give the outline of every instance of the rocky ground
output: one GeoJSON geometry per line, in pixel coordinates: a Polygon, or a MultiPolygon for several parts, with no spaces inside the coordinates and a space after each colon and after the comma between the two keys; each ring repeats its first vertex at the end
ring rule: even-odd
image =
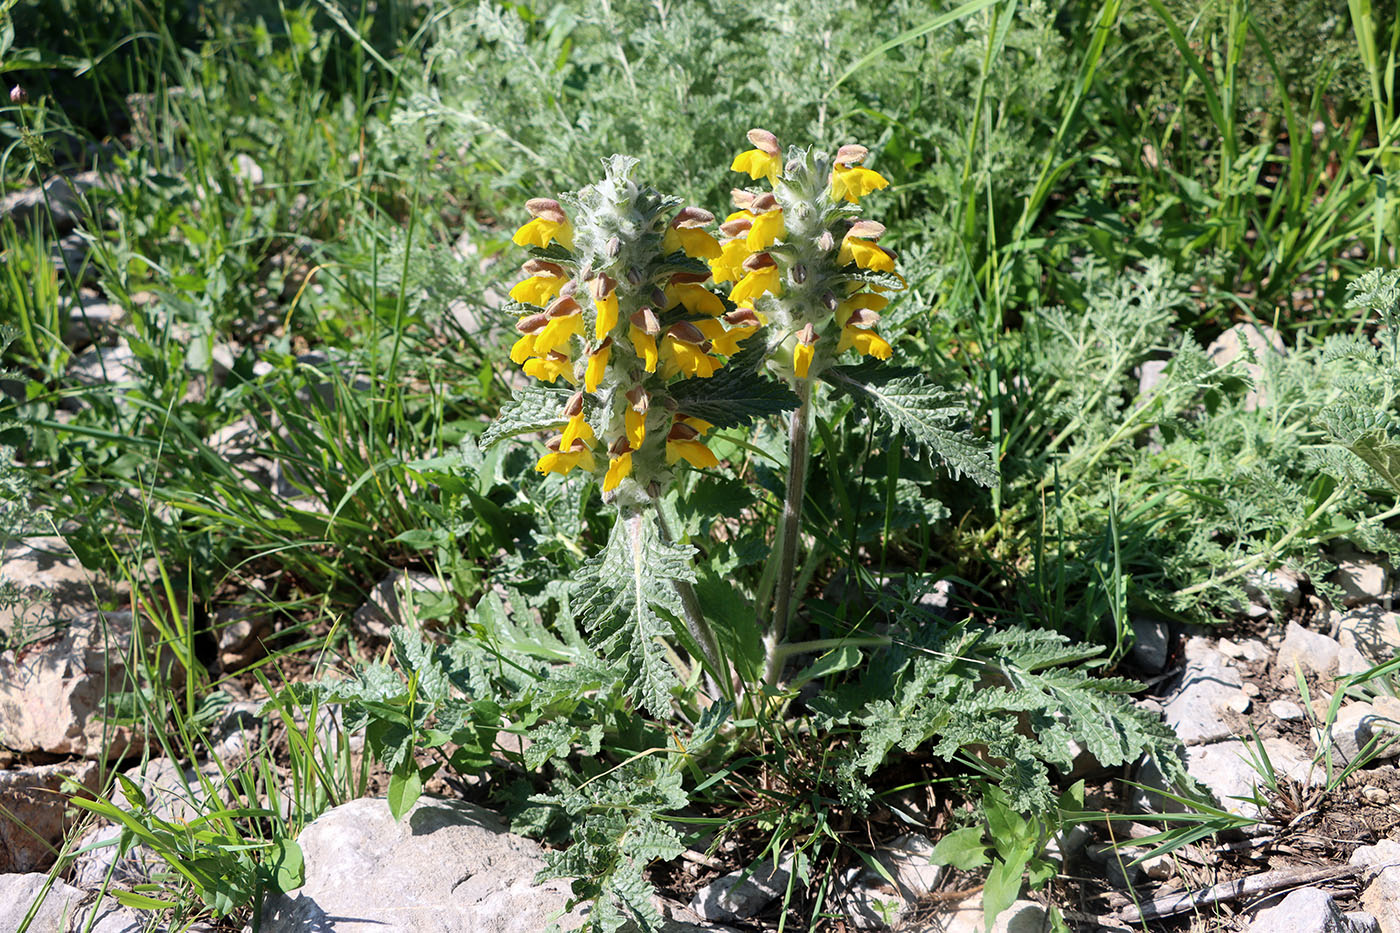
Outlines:
{"type": "MultiPolygon", "coordinates": [[[[998,931],[1045,929],[1047,899],[1079,930],[1247,930],[1263,933],[1379,930],[1400,933],[1400,749],[1400,706],[1388,677],[1373,679],[1357,697],[1339,695],[1338,681],[1393,658],[1400,647],[1400,613],[1390,612],[1390,568],[1377,557],[1338,552],[1334,580],[1347,596],[1338,608],[1322,604],[1308,581],[1281,569],[1252,579],[1254,599],[1232,631],[1190,631],[1152,620],[1137,620],[1130,667],[1150,685],[1140,702],[1160,712],[1184,743],[1189,772],[1239,826],[1151,858],[1139,841],[1163,828],[1147,814],[1177,809],[1149,764],[1130,774],[1108,774],[1086,759],[1073,775],[1090,781],[1094,803],[1109,812],[1144,814],[1135,821],[1101,821],[1071,828],[1053,843],[1062,873],[1046,891],[1027,896],[998,920],[998,931]]],[[[58,538],[26,540],[0,553],[0,573],[26,587],[34,602],[0,616],[0,933],[27,927],[34,933],[162,929],[160,917],[121,906],[110,892],[131,890],[165,867],[143,846],[118,856],[118,829],[83,816],[68,798],[101,787],[114,769],[131,779],[163,819],[191,819],[222,801],[226,772],[279,728],[251,681],[229,680],[209,760],[172,762],[136,727],[112,724],[98,715],[110,685],[123,683],[134,621],[131,613],[98,608],[123,604],[123,587],[85,570],[58,538]]],[[[261,906],[261,930],[535,932],[565,906],[567,885],[530,882],[543,864],[540,844],[508,833],[498,816],[474,803],[429,795],[397,823],[381,798],[356,799],[330,810],[301,831],[306,884],[261,906]]],[[[984,928],[977,878],[936,869],[927,862],[935,839],[909,833],[885,839],[874,852],[886,871],[853,868],[839,879],[837,930],[969,931],[984,928]]],[[[660,887],[676,896],[660,904],[672,931],[773,929],[791,865],[736,864],[733,854],[690,852],[660,887]]],[[[73,380],[121,384],[131,349],[114,329],[122,316],[93,289],[72,300],[73,380]]],[[[219,669],[235,672],[264,654],[276,621],[228,609],[214,623],[219,669]]],[[[363,639],[381,638],[402,617],[406,593],[437,585],[431,576],[403,573],[384,579],[351,623],[363,639]]],[[[281,465],[253,457],[248,425],[235,425],[209,441],[254,482],[295,495],[281,465]]],[[[1249,343],[1259,353],[1284,351],[1268,328],[1236,328],[1209,349],[1219,363],[1249,343]]],[[[70,235],[53,257],[84,277],[83,240],[70,235]]],[[[61,228],[74,222],[71,189],[50,191],[61,228]]],[[[38,203],[33,192],[8,197],[0,212],[18,217],[38,203]]],[[[338,739],[331,714],[313,732],[329,743],[338,739]]],[[[577,910],[560,921],[566,930],[581,922],[577,910]]]]}

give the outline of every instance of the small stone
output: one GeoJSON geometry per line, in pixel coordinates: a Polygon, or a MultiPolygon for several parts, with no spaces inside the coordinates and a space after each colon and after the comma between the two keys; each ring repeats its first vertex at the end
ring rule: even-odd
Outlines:
{"type": "Polygon", "coordinates": [[[245,607],[227,607],[216,611],[214,626],[217,634],[221,665],[226,672],[243,668],[266,655],[264,640],[272,634],[272,623],[266,616],[254,612],[245,607]]]}
{"type": "Polygon", "coordinates": [[[1245,682],[1242,686],[1242,692],[1248,697],[1252,699],[1258,698],[1261,694],[1261,688],[1252,682],[1245,682]]]}
{"type": "Polygon", "coordinates": [[[88,387],[105,386],[123,390],[137,388],[141,375],[141,368],[134,352],[125,338],[119,338],[113,346],[95,346],[70,360],[68,373],[71,379],[79,385],[88,387]]]}
{"type": "Polygon", "coordinates": [[[1392,758],[1400,754],[1400,744],[1394,740],[1395,722],[1379,714],[1373,704],[1361,702],[1352,702],[1342,706],[1329,730],[1334,751],[1346,763],[1354,762],[1373,737],[1379,738],[1374,753],[1378,759],[1392,758]]]}
{"type": "Polygon", "coordinates": [[[1253,411],[1269,402],[1266,364],[1283,356],[1286,350],[1282,337],[1275,329],[1267,325],[1242,322],[1227,329],[1206,348],[1206,355],[1214,366],[1223,366],[1244,358],[1243,371],[1254,384],[1245,396],[1244,407],[1245,411],[1253,411]]]}
{"type": "Polygon", "coordinates": [[[1303,719],[1305,715],[1304,710],[1298,704],[1288,700],[1280,699],[1271,702],[1268,707],[1271,714],[1281,721],[1293,721],[1303,719]]]}
{"type": "Polygon", "coordinates": [[[1251,801],[1262,778],[1245,758],[1243,745],[1233,741],[1190,747],[1185,750],[1188,773],[1217,800],[1221,807],[1232,813],[1252,818],[1260,816],[1260,809],[1251,801]]]}
{"type": "Polygon", "coordinates": [[[72,763],[50,764],[0,772],[0,873],[42,871],[53,863],[59,845],[73,822],[67,813],[70,792],[64,779],[68,778],[92,792],[97,789],[98,769],[93,761],[81,761],[72,763]]]}
{"type": "Polygon", "coordinates": [[[1365,866],[1367,870],[1363,880],[1366,885],[1361,900],[1362,907],[1378,921],[1381,930],[1390,933],[1400,929],[1400,843],[1386,839],[1372,846],[1362,846],[1354,851],[1349,861],[1350,865],[1365,866]]]}
{"type": "Polygon", "coordinates": [[[1234,733],[1233,726],[1223,718],[1223,713],[1231,712],[1243,701],[1247,710],[1249,701],[1242,691],[1243,680],[1238,670],[1228,665],[1204,638],[1191,638],[1186,645],[1187,662],[1180,682],[1164,705],[1164,718],[1185,745],[1203,744],[1231,737],[1234,733]]]}
{"type": "Polygon", "coordinates": [[[398,625],[411,624],[417,619],[409,595],[415,593],[440,593],[444,591],[442,582],[433,575],[415,571],[404,571],[385,576],[373,589],[368,600],[357,609],[353,617],[352,623],[356,630],[376,639],[387,640],[391,628],[398,625]]]}
{"type": "Polygon", "coordinates": [[[1340,612],[1334,611],[1331,616],[1332,627],[1339,633],[1339,640],[1344,644],[1349,643],[1373,663],[1382,663],[1393,659],[1400,651],[1400,613],[1387,611],[1378,605],[1367,605],[1340,612]]]}
{"type": "Polygon", "coordinates": [[[771,860],[763,860],[751,867],[751,871],[736,871],[714,880],[696,892],[689,905],[692,910],[709,921],[726,922],[751,918],[780,896],[786,889],[791,872],[792,860],[790,854],[774,866],[771,860]]]}
{"type": "Polygon", "coordinates": [[[1142,363],[1139,369],[1139,395],[1145,397],[1152,394],[1165,378],[1166,370],[1169,364],[1169,360],[1149,360],[1142,363]]]}
{"type": "Polygon", "coordinates": [[[1390,801],[1390,793],[1383,788],[1372,785],[1366,785],[1360,788],[1360,795],[1363,801],[1369,804],[1380,806],[1387,806],[1390,801]]]}
{"type": "Polygon", "coordinates": [[[1250,573],[1246,578],[1244,584],[1246,592],[1253,601],[1279,611],[1287,611],[1297,608],[1301,601],[1301,577],[1289,568],[1281,567],[1274,570],[1250,573]]]}
{"type": "Polygon", "coordinates": [[[1375,603],[1382,599],[1388,591],[1388,582],[1391,568],[1388,562],[1373,555],[1363,554],[1348,546],[1341,546],[1336,553],[1337,568],[1327,579],[1342,589],[1342,606],[1351,607],[1375,603]]]}
{"type": "Polygon", "coordinates": [[[28,928],[31,933],[66,933],[70,928],[69,919],[78,915],[86,896],[83,891],[58,880],[53,880],[51,887],[48,875],[43,873],[0,874],[0,931],[17,931],[23,927],[26,915],[34,904],[43,898],[28,928]]]}
{"type": "MultiPolygon", "coordinates": [[[[951,907],[948,912],[931,918],[930,922],[900,928],[908,933],[984,933],[986,925],[980,893],[951,907]]],[[[1051,927],[1043,906],[1028,900],[1017,900],[999,915],[991,928],[991,933],[1043,933],[1051,927]]]]}
{"type": "Polygon", "coordinates": [[[1286,626],[1285,640],[1278,652],[1276,664],[1279,677],[1290,684],[1295,681],[1295,668],[1323,676],[1330,676],[1336,672],[1340,647],[1339,643],[1323,634],[1310,631],[1291,621],[1286,626]]]}
{"type": "Polygon", "coordinates": [[[64,335],[65,342],[71,346],[79,346],[89,344],[105,335],[113,333],[125,320],[126,310],[121,305],[110,302],[102,295],[83,290],[78,301],[69,303],[67,311],[67,323],[64,335]]]}
{"type": "Polygon", "coordinates": [[[1218,652],[1228,658],[1235,659],[1243,659],[1244,655],[1244,649],[1229,638],[1223,637],[1217,640],[1216,649],[1218,652]]]}
{"type": "Polygon", "coordinates": [[[1145,671],[1154,674],[1164,670],[1169,656],[1169,625],[1164,621],[1135,616],[1131,621],[1133,636],[1133,643],[1129,655],[1130,659],[1145,671]]]}
{"type": "Polygon", "coordinates": [[[1277,905],[1258,912],[1248,929],[1249,933],[1361,933],[1369,927],[1357,925],[1338,908],[1332,896],[1319,888],[1302,888],[1291,892],[1277,905]]]}
{"type": "Polygon", "coordinates": [[[1164,881],[1173,876],[1175,872],[1175,862],[1171,855],[1163,854],[1144,859],[1138,864],[1145,876],[1156,881],[1164,881]]]}
{"type": "Polygon", "coordinates": [[[86,570],[63,540],[57,537],[34,537],[0,549],[0,577],[19,586],[21,599],[15,605],[0,607],[0,633],[9,643],[24,645],[38,637],[51,634],[63,624],[94,609],[95,601],[110,598],[114,591],[98,575],[86,570]]]}
{"type": "MultiPolygon", "coordinates": [[[[1248,712],[1251,705],[1251,701],[1248,692],[1248,688],[1255,686],[1251,684],[1244,684],[1239,695],[1227,698],[1221,706],[1242,715],[1248,712]]],[[[1255,694],[1258,694],[1258,688],[1254,687],[1255,694]]]]}

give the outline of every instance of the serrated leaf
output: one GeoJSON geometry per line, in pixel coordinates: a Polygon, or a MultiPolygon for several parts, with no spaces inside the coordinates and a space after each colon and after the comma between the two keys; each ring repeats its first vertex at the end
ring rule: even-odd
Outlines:
{"type": "Polygon", "coordinates": [[[514,391],[511,402],[506,405],[481,435],[480,444],[484,450],[504,438],[524,433],[547,430],[567,422],[563,412],[570,394],[567,390],[542,386],[525,386],[514,391]]]}
{"type": "Polygon", "coordinates": [[[710,378],[685,380],[674,385],[671,392],[683,413],[707,420],[719,428],[751,424],[756,419],[796,409],[799,399],[786,385],[762,375],[757,371],[756,364],[763,355],[762,342],[755,342],[730,359],[729,363],[710,378]]]}
{"type": "Polygon", "coordinates": [[[673,585],[677,580],[695,581],[695,572],[691,564],[694,548],[661,542],[653,514],[636,512],[620,516],[602,553],[583,564],[576,577],[580,616],[595,634],[597,645],[607,660],[626,664],[628,694],[657,715],[664,715],[669,709],[669,694],[677,679],[665,659],[664,639],[671,634],[671,624],[657,613],[658,609],[678,618],[683,611],[673,585]]]}
{"type": "Polygon", "coordinates": [[[1400,446],[1390,442],[1382,432],[1373,432],[1358,438],[1347,445],[1348,449],[1370,467],[1396,492],[1400,494],[1400,446]]]}
{"type": "Polygon", "coordinates": [[[989,443],[953,426],[965,415],[965,407],[954,394],[929,382],[921,375],[911,369],[865,365],[857,367],[834,367],[822,375],[830,384],[880,413],[893,428],[913,441],[937,454],[954,475],[965,474],[982,485],[989,486],[996,482],[997,473],[989,443]]]}

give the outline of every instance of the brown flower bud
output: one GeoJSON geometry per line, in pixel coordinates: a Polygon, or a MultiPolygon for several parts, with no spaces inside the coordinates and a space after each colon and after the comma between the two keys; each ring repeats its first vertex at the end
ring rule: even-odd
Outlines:
{"type": "Polygon", "coordinates": [[[604,299],[617,288],[617,282],[605,273],[600,273],[594,278],[590,284],[590,288],[592,296],[595,300],[600,301],[604,299]]]}
{"type": "Polygon", "coordinates": [[[839,305],[840,302],[836,295],[830,292],[825,292],[821,297],[821,301],[823,305],[829,311],[834,312],[839,305]]]}
{"type": "Polygon", "coordinates": [[[688,322],[682,321],[670,326],[667,330],[667,335],[677,340],[690,344],[699,346],[706,341],[704,334],[694,325],[688,322]]]}
{"type": "Polygon", "coordinates": [[[670,278],[669,284],[676,285],[693,283],[697,284],[710,280],[710,273],[692,272],[679,272],[673,274],[670,278]]]}
{"type": "Polygon", "coordinates": [[[846,165],[861,163],[868,155],[868,149],[858,144],[846,144],[839,148],[834,158],[835,163],[846,165]]]}
{"type": "Polygon", "coordinates": [[[25,88],[16,84],[9,90],[9,97],[12,103],[17,104],[22,104],[28,101],[28,94],[25,88]]]}
{"type": "Polygon", "coordinates": [[[812,346],[818,340],[818,336],[814,327],[811,323],[807,323],[797,334],[797,338],[800,343],[805,346],[812,346]]]}
{"type": "Polygon", "coordinates": [[[611,457],[615,458],[632,451],[630,443],[625,435],[620,437],[611,444],[609,448],[609,453],[611,457]]]}
{"type": "Polygon", "coordinates": [[[677,228],[695,228],[702,227],[714,222],[715,218],[713,214],[702,208],[689,206],[682,209],[671,222],[671,226],[677,228]]]}
{"type": "Polygon", "coordinates": [[[885,226],[876,221],[865,219],[858,219],[851,223],[847,235],[873,241],[878,240],[886,231],[885,226]]]}
{"type": "Polygon", "coordinates": [[[745,210],[749,208],[756,196],[755,193],[742,189],[731,189],[731,198],[735,206],[741,210],[745,210]]]}
{"type": "Polygon", "coordinates": [[[679,421],[675,421],[667,435],[667,440],[692,440],[699,436],[699,431],[691,425],[679,421]]]}
{"type": "Polygon", "coordinates": [[[748,271],[755,271],[759,269],[776,266],[775,262],[769,254],[765,252],[760,252],[747,257],[742,264],[742,268],[748,271]]]}
{"type": "Polygon", "coordinates": [[[583,410],[584,401],[582,392],[576,392],[570,398],[565,406],[564,413],[567,417],[572,418],[580,414],[583,410]]]}
{"type": "Polygon", "coordinates": [[[727,238],[734,238],[745,234],[752,228],[752,219],[745,217],[741,217],[732,221],[728,221],[719,227],[721,234],[727,238]]]}
{"type": "Polygon", "coordinates": [[[630,285],[634,288],[640,286],[643,281],[643,276],[640,270],[636,269],[635,266],[627,269],[625,275],[630,285]]]}
{"type": "Polygon", "coordinates": [[[763,192],[754,198],[748,209],[755,214],[765,213],[779,208],[775,195],[771,192],[763,192]]]}
{"type": "Polygon", "coordinates": [[[632,315],[629,320],[631,324],[650,336],[655,336],[660,333],[660,326],[654,311],[649,307],[644,307],[632,315]]]}
{"type": "Polygon", "coordinates": [[[799,285],[803,284],[807,277],[807,270],[805,265],[801,263],[796,263],[792,268],[791,273],[791,277],[794,284],[799,285]]]}
{"type": "Polygon", "coordinates": [[[555,452],[559,451],[562,441],[562,435],[557,435],[547,439],[545,442],[547,448],[555,452]]]}
{"type": "Polygon", "coordinates": [[[647,414],[650,404],[650,394],[641,386],[639,385],[634,387],[625,394],[626,399],[634,411],[640,414],[647,414]]]}
{"type": "Polygon", "coordinates": [[[605,248],[606,253],[609,259],[614,259],[620,254],[621,248],[621,241],[619,237],[613,236],[607,242],[605,248]]]}
{"type": "Polygon", "coordinates": [[[550,318],[556,318],[568,316],[580,312],[582,308],[572,296],[560,295],[545,310],[545,314],[550,318]]]}
{"type": "Polygon", "coordinates": [[[556,263],[545,260],[535,258],[527,261],[522,267],[522,272],[529,276],[548,276],[562,278],[568,277],[564,268],[556,263]]]}
{"type": "Polygon", "coordinates": [[[559,297],[572,297],[577,291],[577,282],[571,278],[560,288],[559,297]]]}
{"type": "Polygon", "coordinates": [[[755,128],[748,131],[747,138],[756,148],[770,155],[777,156],[780,152],[779,144],[775,135],[768,131],[760,128],[755,128]]]}
{"type": "Polygon", "coordinates": [[[567,223],[567,217],[558,201],[550,198],[534,198],[526,202],[526,209],[532,216],[557,223],[567,223]]]}
{"type": "Polygon", "coordinates": [[[548,314],[541,312],[526,316],[518,321],[516,326],[518,331],[525,334],[531,334],[536,333],[544,327],[548,320],[548,314]]]}
{"type": "Polygon", "coordinates": [[[818,236],[817,243],[818,248],[824,252],[829,252],[836,248],[836,242],[833,234],[829,231],[824,231],[818,236]]]}
{"type": "Polygon", "coordinates": [[[879,314],[869,309],[859,308],[852,312],[847,321],[847,325],[868,329],[875,327],[878,323],[880,318],[879,314]]]}
{"type": "Polygon", "coordinates": [[[761,320],[752,308],[740,308],[723,315],[723,320],[732,327],[756,327],[761,325],[761,320]]]}

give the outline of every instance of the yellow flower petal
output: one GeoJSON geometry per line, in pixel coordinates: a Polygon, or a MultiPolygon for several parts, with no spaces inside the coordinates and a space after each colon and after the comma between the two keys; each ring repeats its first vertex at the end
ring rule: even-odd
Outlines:
{"type": "Polygon", "coordinates": [[[765,249],[772,245],[779,239],[787,237],[783,213],[781,209],[777,209],[760,214],[755,218],[746,238],[746,244],[751,251],[757,251],[765,249]]]}
{"type": "Polygon", "coordinates": [[[762,177],[767,177],[771,183],[775,183],[781,172],[782,165],[779,157],[765,152],[759,149],[752,149],[738,154],[734,159],[731,165],[731,170],[746,173],[753,179],[757,180],[762,177]]]}
{"type": "Polygon", "coordinates": [[[527,360],[522,368],[525,374],[549,383],[555,382],[558,377],[562,375],[572,384],[577,384],[572,361],[567,357],[560,354],[556,354],[546,357],[539,357],[527,360]]]}
{"type": "Polygon", "coordinates": [[[781,294],[780,274],[777,266],[768,266],[749,272],[735,284],[730,295],[731,300],[740,307],[752,307],[755,300],[765,293],[781,294]]]}
{"type": "Polygon", "coordinates": [[[674,419],[695,429],[702,436],[714,428],[714,425],[706,420],[695,416],[679,414],[674,419]]]}
{"type": "Polygon", "coordinates": [[[844,199],[851,203],[856,203],[860,198],[874,191],[887,187],[890,183],[877,172],[860,166],[846,166],[838,163],[831,173],[831,195],[834,201],[844,199]]]}
{"type": "Polygon", "coordinates": [[[602,487],[603,492],[608,492],[615,488],[620,483],[622,479],[630,475],[632,468],[632,452],[627,452],[611,460],[602,487]]]}
{"type": "Polygon", "coordinates": [[[745,274],[742,264],[752,253],[744,237],[737,237],[722,243],[718,257],[709,262],[714,282],[739,281],[745,274]]]}
{"type": "Polygon", "coordinates": [[[551,452],[541,457],[536,466],[536,470],[544,474],[555,472],[562,474],[566,474],[576,467],[581,467],[590,472],[596,468],[596,464],[592,454],[586,447],[578,450],[567,452],[551,452]]]}
{"type": "Polygon", "coordinates": [[[836,264],[844,266],[853,262],[858,266],[865,269],[894,273],[894,257],[874,243],[860,238],[847,236],[843,240],[836,264]]]}
{"type": "Polygon", "coordinates": [[[580,439],[589,445],[596,440],[596,435],[584,417],[582,411],[580,413],[570,418],[562,434],[560,445],[561,450],[573,450],[575,441],[580,439]]]}
{"type": "Polygon", "coordinates": [[[892,348],[887,342],[871,331],[860,328],[850,327],[844,327],[837,348],[838,353],[854,346],[861,355],[871,356],[881,360],[887,360],[891,358],[892,348]]]}
{"type": "Polygon", "coordinates": [[[658,360],[658,351],[655,339],[636,327],[629,325],[628,338],[639,358],[643,360],[646,372],[655,372],[658,360]]]}
{"type": "Polygon", "coordinates": [[[628,406],[624,412],[625,433],[629,444],[634,450],[641,447],[645,439],[646,433],[646,415],[628,406]]]}
{"type": "Polygon", "coordinates": [[[585,388],[590,393],[596,391],[604,376],[611,355],[611,344],[602,347],[590,355],[585,372],[585,388]]]}
{"type": "Polygon", "coordinates": [[[536,355],[535,349],[536,339],[535,335],[525,334],[516,340],[511,349],[510,358],[515,365],[522,365],[532,356],[536,355]]]}
{"type": "Polygon", "coordinates": [[[552,276],[532,276],[518,283],[510,290],[509,295],[515,301],[535,305],[542,308],[549,304],[550,300],[558,294],[569,279],[552,276]]]}
{"type": "Polygon", "coordinates": [[[872,292],[859,292],[839,304],[834,315],[838,324],[844,327],[852,314],[857,310],[862,309],[876,311],[882,310],[888,303],[889,298],[872,292]]]}
{"type": "Polygon", "coordinates": [[[595,339],[601,340],[615,327],[619,314],[618,300],[615,288],[600,300],[595,300],[596,315],[595,322],[595,339]]]}
{"type": "Polygon", "coordinates": [[[758,327],[740,326],[726,329],[721,321],[714,319],[695,321],[696,326],[712,344],[712,352],[725,356],[731,356],[738,352],[740,342],[758,331],[758,327]]]}
{"type": "Polygon", "coordinates": [[[680,251],[693,258],[709,260],[721,255],[718,241],[706,231],[698,228],[680,228],[672,227],[667,230],[662,243],[662,250],[665,254],[680,251]]]}
{"type": "Polygon", "coordinates": [[[579,312],[559,317],[551,318],[535,337],[535,354],[545,355],[566,344],[572,336],[583,336],[584,332],[583,318],[579,312]]]}
{"type": "Polygon", "coordinates": [[[806,379],[814,356],[814,347],[799,343],[795,348],[793,357],[795,374],[799,378],[806,379]]]}
{"type": "Polygon", "coordinates": [[[690,312],[717,316],[725,313],[725,307],[720,297],[696,282],[668,285],[665,289],[667,304],[666,311],[680,305],[690,312]]]}
{"type": "Polygon", "coordinates": [[[702,442],[696,439],[668,440],[666,446],[666,459],[668,464],[673,464],[682,458],[696,468],[714,468],[719,465],[719,461],[713,452],[702,442]]]}
{"type": "Polygon", "coordinates": [[[518,245],[544,247],[553,240],[558,242],[567,249],[573,249],[573,231],[571,225],[566,221],[562,223],[537,216],[517,230],[512,239],[518,245]]]}
{"type": "Polygon", "coordinates": [[[662,356],[667,362],[665,376],[673,375],[677,372],[701,378],[710,378],[720,367],[719,361],[711,357],[697,346],[667,335],[662,342],[662,356]]]}

